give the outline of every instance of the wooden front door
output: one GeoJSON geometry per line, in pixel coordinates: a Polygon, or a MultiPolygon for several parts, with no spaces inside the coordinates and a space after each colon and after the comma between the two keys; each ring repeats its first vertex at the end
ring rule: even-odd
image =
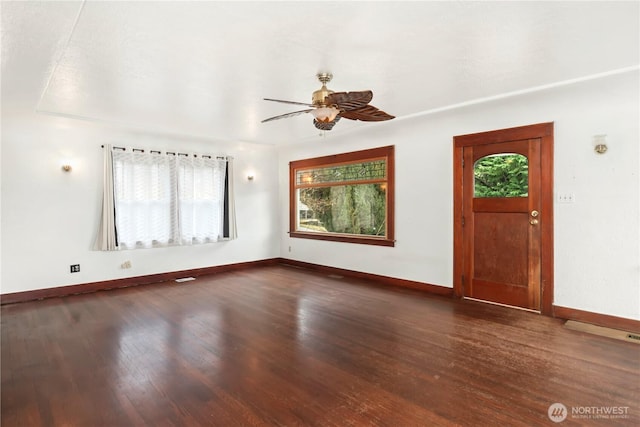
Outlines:
{"type": "Polygon", "coordinates": [[[454,197],[455,220],[454,225],[454,287],[456,295],[550,313],[552,301],[552,193],[552,151],[553,123],[544,124],[454,137],[456,163],[454,167],[455,192],[454,197]]]}

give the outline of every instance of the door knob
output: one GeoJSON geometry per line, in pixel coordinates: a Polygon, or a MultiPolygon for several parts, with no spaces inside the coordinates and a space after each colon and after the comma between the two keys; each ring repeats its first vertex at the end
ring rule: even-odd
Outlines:
{"type": "Polygon", "coordinates": [[[539,215],[539,212],[537,210],[533,210],[532,212],[531,210],[531,216],[535,218],[539,215]]]}
{"type": "Polygon", "coordinates": [[[538,220],[536,219],[532,219],[531,221],[530,219],[530,224],[532,225],[536,225],[538,224],[538,220]]]}

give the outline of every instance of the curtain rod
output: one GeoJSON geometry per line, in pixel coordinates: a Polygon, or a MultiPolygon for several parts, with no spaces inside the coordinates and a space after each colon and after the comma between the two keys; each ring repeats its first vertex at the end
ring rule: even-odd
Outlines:
{"type": "MultiPolygon", "coordinates": [[[[199,156],[203,158],[213,158],[225,160],[234,158],[230,156],[220,156],[206,155],[200,154],[199,156]]],[[[182,153],[168,151],[164,153],[168,155],[179,156],[183,156],[187,157],[191,155],[187,153],[182,153]]],[[[139,152],[144,153],[146,149],[135,148],[131,148],[131,152],[139,152]]],[[[114,146],[113,145],[112,150],[119,150],[126,151],[127,148],[114,146]]],[[[162,154],[162,152],[157,150],[147,150],[151,153],[162,154]]],[[[197,153],[192,155],[195,157],[198,157],[197,153]]],[[[103,148],[106,146],[102,145],[99,147],[103,148]]]]}

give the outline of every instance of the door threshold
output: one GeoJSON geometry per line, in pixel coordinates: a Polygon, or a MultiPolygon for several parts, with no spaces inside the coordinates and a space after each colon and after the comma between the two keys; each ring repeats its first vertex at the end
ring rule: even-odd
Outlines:
{"type": "Polygon", "coordinates": [[[478,298],[466,297],[466,296],[462,299],[478,302],[505,307],[519,310],[538,314],[542,314],[540,310],[535,310],[522,307],[505,304],[486,300],[476,299],[478,298]]]}

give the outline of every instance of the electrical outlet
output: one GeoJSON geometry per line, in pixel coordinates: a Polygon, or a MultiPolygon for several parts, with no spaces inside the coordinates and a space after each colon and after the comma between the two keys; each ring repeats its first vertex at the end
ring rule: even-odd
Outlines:
{"type": "Polygon", "coordinates": [[[124,261],[126,262],[122,263],[120,267],[123,269],[128,269],[132,267],[132,265],[130,261],[124,261]]]}
{"type": "Polygon", "coordinates": [[[291,252],[292,250],[291,246],[288,247],[288,252],[291,252]]]}
{"type": "Polygon", "coordinates": [[[75,273],[80,272],[80,264],[72,264],[74,265],[70,265],[70,271],[71,273],[75,273]]]}

